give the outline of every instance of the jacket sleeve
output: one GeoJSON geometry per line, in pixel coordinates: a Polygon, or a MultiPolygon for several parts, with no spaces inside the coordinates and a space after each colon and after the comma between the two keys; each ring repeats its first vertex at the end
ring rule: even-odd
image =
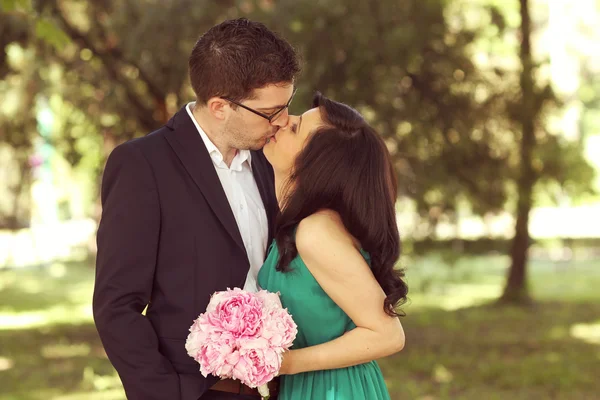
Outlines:
{"type": "Polygon", "coordinates": [[[180,399],[179,377],[169,360],[160,353],[157,335],[149,321],[142,313],[150,300],[156,263],[160,226],[160,210],[158,193],[151,167],[139,148],[129,142],[117,147],[108,158],[102,182],[101,198],[102,202],[102,216],[97,235],[98,252],[96,266],[96,276],[93,300],[93,313],[96,326],[109,359],[119,374],[129,400],[149,400],[180,399]]]}

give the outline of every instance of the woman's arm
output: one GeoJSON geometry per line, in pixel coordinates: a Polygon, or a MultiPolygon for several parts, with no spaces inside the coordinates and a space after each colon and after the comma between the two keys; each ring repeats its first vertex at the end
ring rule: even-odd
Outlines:
{"type": "Polygon", "coordinates": [[[280,374],[294,374],[310,371],[343,368],[367,362],[393,354],[401,350],[404,345],[404,331],[398,318],[387,315],[383,308],[385,294],[373,275],[368,265],[354,244],[351,236],[346,230],[337,213],[330,211],[322,211],[305,219],[299,224],[296,235],[296,243],[299,254],[315,278],[323,289],[331,298],[356,324],[356,328],[329,342],[285,353],[280,374]]]}

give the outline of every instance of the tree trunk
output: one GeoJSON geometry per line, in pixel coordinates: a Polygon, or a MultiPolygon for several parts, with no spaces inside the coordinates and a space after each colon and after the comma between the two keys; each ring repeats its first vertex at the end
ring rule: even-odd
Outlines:
{"type": "Polygon", "coordinates": [[[521,43],[520,54],[522,65],[520,81],[522,93],[522,107],[519,121],[522,129],[522,135],[520,151],[520,175],[517,181],[518,199],[515,233],[511,248],[511,264],[503,294],[500,300],[504,302],[521,304],[530,302],[527,275],[528,248],[530,243],[529,228],[529,216],[533,201],[533,187],[536,183],[537,177],[532,165],[532,152],[536,145],[535,130],[535,123],[539,110],[536,110],[533,74],[533,66],[530,43],[531,31],[531,25],[528,0],[520,0],[521,28],[521,43]]]}
{"type": "Polygon", "coordinates": [[[10,224],[7,229],[15,231],[29,225],[30,218],[25,218],[30,211],[25,208],[29,205],[29,201],[25,201],[23,197],[28,194],[26,192],[30,189],[31,181],[30,176],[31,170],[28,157],[25,155],[17,154],[16,156],[18,165],[19,175],[19,180],[14,189],[13,194],[13,201],[10,220],[10,224]]]}

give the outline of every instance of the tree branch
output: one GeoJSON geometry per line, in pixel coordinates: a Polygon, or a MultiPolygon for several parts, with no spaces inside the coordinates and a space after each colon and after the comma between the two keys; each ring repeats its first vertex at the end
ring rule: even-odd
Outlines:
{"type": "Polygon", "coordinates": [[[157,122],[153,117],[153,109],[148,107],[141,102],[128,80],[120,73],[118,65],[122,60],[117,59],[110,53],[102,50],[86,35],[67,20],[57,3],[55,1],[51,3],[51,10],[52,14],[61,24],[65,32],[70,36],[73,41],[81,44],[92,51],[93,54],[98,57],[104,66],[110,78],[117,82],[124,88],[127,99],[135,108],[138,121],[143,125],[144,129],[149,131],[157,128],[157,122]]]}
{"type": "MultiPolygon", "coordinates": [[[[141,65],[126,56],[122,49],[115,45],[107,48],[106,53],[119,60],[137,69],[139,76],[146,86],[151,95],[157,103],[163,102],[166,95],[160,87],[156,85],[147,73],[141,66],[141,65]]],[[[94,25],[97,29],[101,38],[104,43],[110,43],[107,33],[101,22],[94,25]]],[[[101,16],[99,12],[98,7],[92,6],[95,20],[100,22],[101,16]]]]}

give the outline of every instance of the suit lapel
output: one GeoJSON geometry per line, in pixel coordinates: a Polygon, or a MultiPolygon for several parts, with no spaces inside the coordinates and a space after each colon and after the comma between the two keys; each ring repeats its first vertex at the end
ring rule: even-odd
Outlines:
{"type": "Polygon", "coordinates": [[[205,145],[190,117],[184,107],[172,117],[166,126],[172,130],[165,137],[189,174],[204,196],[214,213],[240,248],[246,253],[245,247],[227,198],[205,145]]]}

